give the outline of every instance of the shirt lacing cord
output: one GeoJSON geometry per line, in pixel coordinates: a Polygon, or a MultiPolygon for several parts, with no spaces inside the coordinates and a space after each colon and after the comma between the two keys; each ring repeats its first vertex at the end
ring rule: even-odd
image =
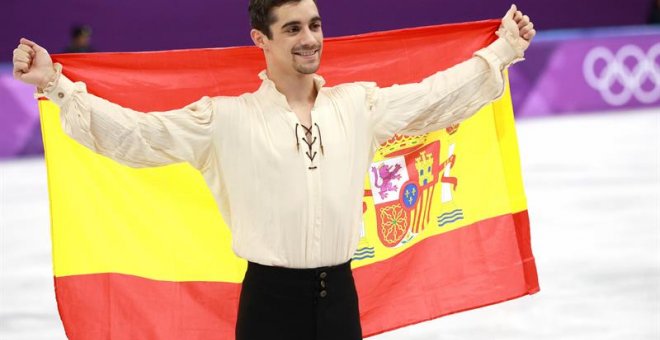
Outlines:
{"type": "MultiPolygon", "coordinates": [[[[310,159],[310,162],[313,162],[317,154],[317,152],[312,149],[313,144],[317,141],[317,137],[314,137],[310,142],[307,138],[307,135],[312,136],[312,131],[313,127],[307,127],[301,124],[297,123],[295,129],[296,145],[297,151],[300,151],[300,139],[298,133],[298,128],[301,127],[304,129],[305,135],[306,136],[301,139],[307,144],[308,148],[306,152],[307,157],[310,159]]],[[[316,127],[320,144],[320,150],[322,155],[324,155],[324,148],[320,128],[315,122],[314,125],[316,127]]],[[[315,166],[311,166],[307,168],[311,170],[318,168],[315,166]]]]}

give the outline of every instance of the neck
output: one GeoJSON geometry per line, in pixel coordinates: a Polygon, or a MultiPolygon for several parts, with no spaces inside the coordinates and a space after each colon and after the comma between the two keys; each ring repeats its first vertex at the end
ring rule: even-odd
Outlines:
{"type": "Polygon", "coordinates": [[[284,74],[271,69],[268,69],[267,73],[269,78],[275,85],[278,91],[284,95],[291,106],[296,106],[303,104],[313,105],[317,95],[317,91],[315,87],[313,74],[284,74]]]}

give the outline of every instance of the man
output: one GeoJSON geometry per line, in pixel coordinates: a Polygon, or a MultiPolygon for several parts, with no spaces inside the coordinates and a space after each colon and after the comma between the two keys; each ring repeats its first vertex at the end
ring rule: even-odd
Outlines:
{"type": "Polygon", "coordinates": [[[86,25],[77,25],[72,28],[71,33],[71,40],[69,45],[65,48],[64,53],[81,53],[96,52],[91,46],[92,28],[86,25]]]}
{"type": "Polygon", "coordinates": [[[45,49],[23,38],[14,53],[14,77],[37,87],[47,97],[60,106],[63,127],[68,134],[87,147],[129,166],[156,166],[185,161],[196,167],[203,175],[233,236],[233,251],[249,262],[240,298],[236,334],[237,340],[282,339],[362,339],[357,297],[350,267],[350,260],[359,240],[364,175],[378,146],[396,134],[421,134],[439,129],[467,118],[504,91],[502,72],[507,66],[521,58],[535,32],[529,18],[512,6],[502,20],[499,39],[467,61],[415,84],[380,88],[373,83],[349,83],[326,89],[323,79],[316,74],[323,50],[321,18],[314,0],[250,0],[249,10],[253,28],[250,33],[255,45],[263,50],[267,67],[260,75],[263,81],[258,91],[235,97],[203,98],[183,109],[145,114],[124,108],[88,93],[83,83],[74,83],[61,74],[62,65],[53,64],[45,49]]]}

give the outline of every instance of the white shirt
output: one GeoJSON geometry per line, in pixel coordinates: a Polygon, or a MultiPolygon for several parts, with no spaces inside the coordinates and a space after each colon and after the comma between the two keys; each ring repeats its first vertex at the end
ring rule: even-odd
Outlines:
{"type": "Polygon", "coordinates": [[[374,83],[350,83],[327,88],[322,77],[314,76],[318,95],[311,112],[312,125],[309,137],[284,97],[262,71],[263,82],[257,91],[236,97],[205,97],[181,109],[145,114],[124,108],[88,93],[83,82],[74,83],[61,74],[44,91],[46,96],[60,106],[63,128],[70,136],[91,149],[124,164],[135,167],[159,166],[176,162],[189,162],[202,173],[233,236],[233,250],[239,257],[262,264],[295,268],[308,268],[340,264],[351,258],[359,242],[365,174],[379,145],[396,134],[417,135],[437,130],[465,119],[502,94],[504,87],[502,70],[523,56],[506,39],[500,38],[489,46],[475,53],[475,57],[444,71],[435,74],[418,83],[381,88],[374,83]]]}

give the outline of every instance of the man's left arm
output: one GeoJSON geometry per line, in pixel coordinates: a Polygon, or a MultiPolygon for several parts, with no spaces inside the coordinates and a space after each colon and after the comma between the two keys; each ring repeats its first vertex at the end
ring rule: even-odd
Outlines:
{"type": "Polygon", "coordinates": [[[418,83],[373,89],[368,94],[370,105],[372,127],[374,132],[375,143],[379,145],[391,138],[394,134],[417,135],[438,130],[466,119],[478,111],[482,107],[501,96],[504,90],[504,81],[503,72],[508,66],[522,58],[536,32],[529,18],[517,9],[514,4],[502,19],[502,24],[497,33],[499,38],[487,47],[476,52],[473,58],[431,76],[418,83]]]}

